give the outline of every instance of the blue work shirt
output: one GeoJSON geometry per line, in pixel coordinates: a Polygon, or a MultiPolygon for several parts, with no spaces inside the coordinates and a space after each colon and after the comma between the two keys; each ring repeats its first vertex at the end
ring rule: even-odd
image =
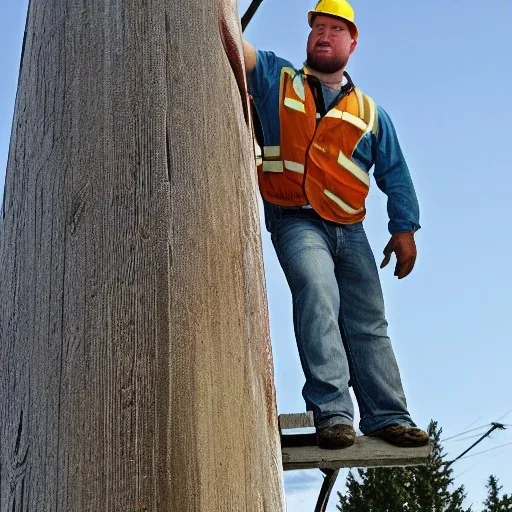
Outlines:
{"type": "MultiPolygon", "coordinates": [[[[400,147],[394,127],[389,116],[382,107],[377,106],[378,122],[377,134],[370,132],[363,137],[354,150],[352,157],[353,161],[368,172],[374,167],[373,174],[378,186],[388,197],[387,208],[389,219],[388,227],[391,234],[406,231],[419,230],[419,206],[409,171],[400,147]]],[[[279,95],[281,68],[286,67],[296,68],[288,61],[277,56],[272,52],[258,51],[255,69],[248,73],[248,84],[261,124],[265,146],[280,146],[279,95]]],[[[279,218],[279,212],[282,207],[264,201],[266,226],[272,232],[275,218],[279,218]]]]}

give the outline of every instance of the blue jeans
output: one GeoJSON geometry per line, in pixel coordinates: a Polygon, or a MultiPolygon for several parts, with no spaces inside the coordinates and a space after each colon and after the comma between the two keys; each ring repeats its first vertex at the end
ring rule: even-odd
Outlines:
{"type": "Polygon", "coordinates": [[[387,330],[382,292],[376,264],[362,224],[339,225],[322,220],[313,210],[293,209],[274,221],[272,240],[292,293],[294,328],[300,358],[306,381],[302,392],[308,410],[313,411],[316,427],[322,427],[337,424],[353,424],[354,408],[349,392],[349,384],[353,387],[361,417],[359,428],[363,434],[394,424],[415,425],[409,414],[397,364],[387,330]]]}

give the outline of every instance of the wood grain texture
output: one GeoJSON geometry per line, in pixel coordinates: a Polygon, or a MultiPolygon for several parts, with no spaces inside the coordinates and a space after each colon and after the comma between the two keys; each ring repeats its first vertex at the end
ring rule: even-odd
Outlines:
{"type": "Polygon", "coordinates": [[[31,0],[13,125],[0,227],[0,506],[1,512],[163,512],[230,511],[279,512],[284,510],[279,444],[251,138],[244,115],[244,94],[236,64],[237,53],[225,45],[219,26],[239,42],[237,5],[230,0],[124,0],[31,0]]]}
{"type": "Polygon", "coordinates": [[[337,450],[329,450],[321,449],[316,446],[310,446],[283,448],[282,453],[284,470],[319,468],[332,469],[358,467],[384,467],[418,465],[426,464],[429,455],[431,451],[431,445],[417,448],[399,448],[391,445],[379,439],[362,436],[358,436],[354,445],[348,448],[337,450]]]}
{"type": "Polygon", "coordinates": [[[313,413],[310,411],[306,413],[299,413],[283,414],[279,415],[278,420],[279,426],[281,430],[293,429],[300,428],[315,428],[313,413]]]}

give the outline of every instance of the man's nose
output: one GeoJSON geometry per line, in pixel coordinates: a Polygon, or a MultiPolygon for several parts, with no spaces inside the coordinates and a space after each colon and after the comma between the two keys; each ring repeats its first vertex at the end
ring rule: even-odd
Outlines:
{"type": "Polygon", "coordinates": [[[324,30],[319,36],[319,42],[329,42],[331,33],[330,32],[329,30],[324,30]]]}

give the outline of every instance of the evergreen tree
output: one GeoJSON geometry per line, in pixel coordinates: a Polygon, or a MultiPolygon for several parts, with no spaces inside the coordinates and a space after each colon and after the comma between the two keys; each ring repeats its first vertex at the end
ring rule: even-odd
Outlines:
{"type": "Polygon", "coordinates": [[[386,471],[377,467],[377,469],[358,469],[358,479],[350,471],[347,480],[347,491],[344,496],[339,493],[340,503],[337,508],[343,512],[387,512],[410,510],[407,505],[409,494],[408,490],[410,486],[408,470],[401,468],[396,468],[386,471]]]}
{"type": "Polygon", "coordinates": [[[338,492],[340,502],[337,507],[339,511],[346,512],[471,512],[471,507],[467,509],[463,507],[463,501],[465,497],[464,487],[453,488],[452,468],[446,468],[440,438],[442,430],[436,422],[431,422],[428,429],[429,434],[433,440],[432,453],[426,465],[409,468],[387,468],[361,469],[357,470],[358,478],[350,471],[346,481],[347,489],[344,495],[338,492]]]}
{"type": "Polygon", "coordinates": [[[512,511],[512,496],[505,494],[500,499],[499,495],[502,488],[503,487],[498,485],[498,479],[494,475],[490,475],[488,482],[486,486],[488,491],[488,495],[484,503],[485,509],[481,512],[508,512],[512,511]]]}

